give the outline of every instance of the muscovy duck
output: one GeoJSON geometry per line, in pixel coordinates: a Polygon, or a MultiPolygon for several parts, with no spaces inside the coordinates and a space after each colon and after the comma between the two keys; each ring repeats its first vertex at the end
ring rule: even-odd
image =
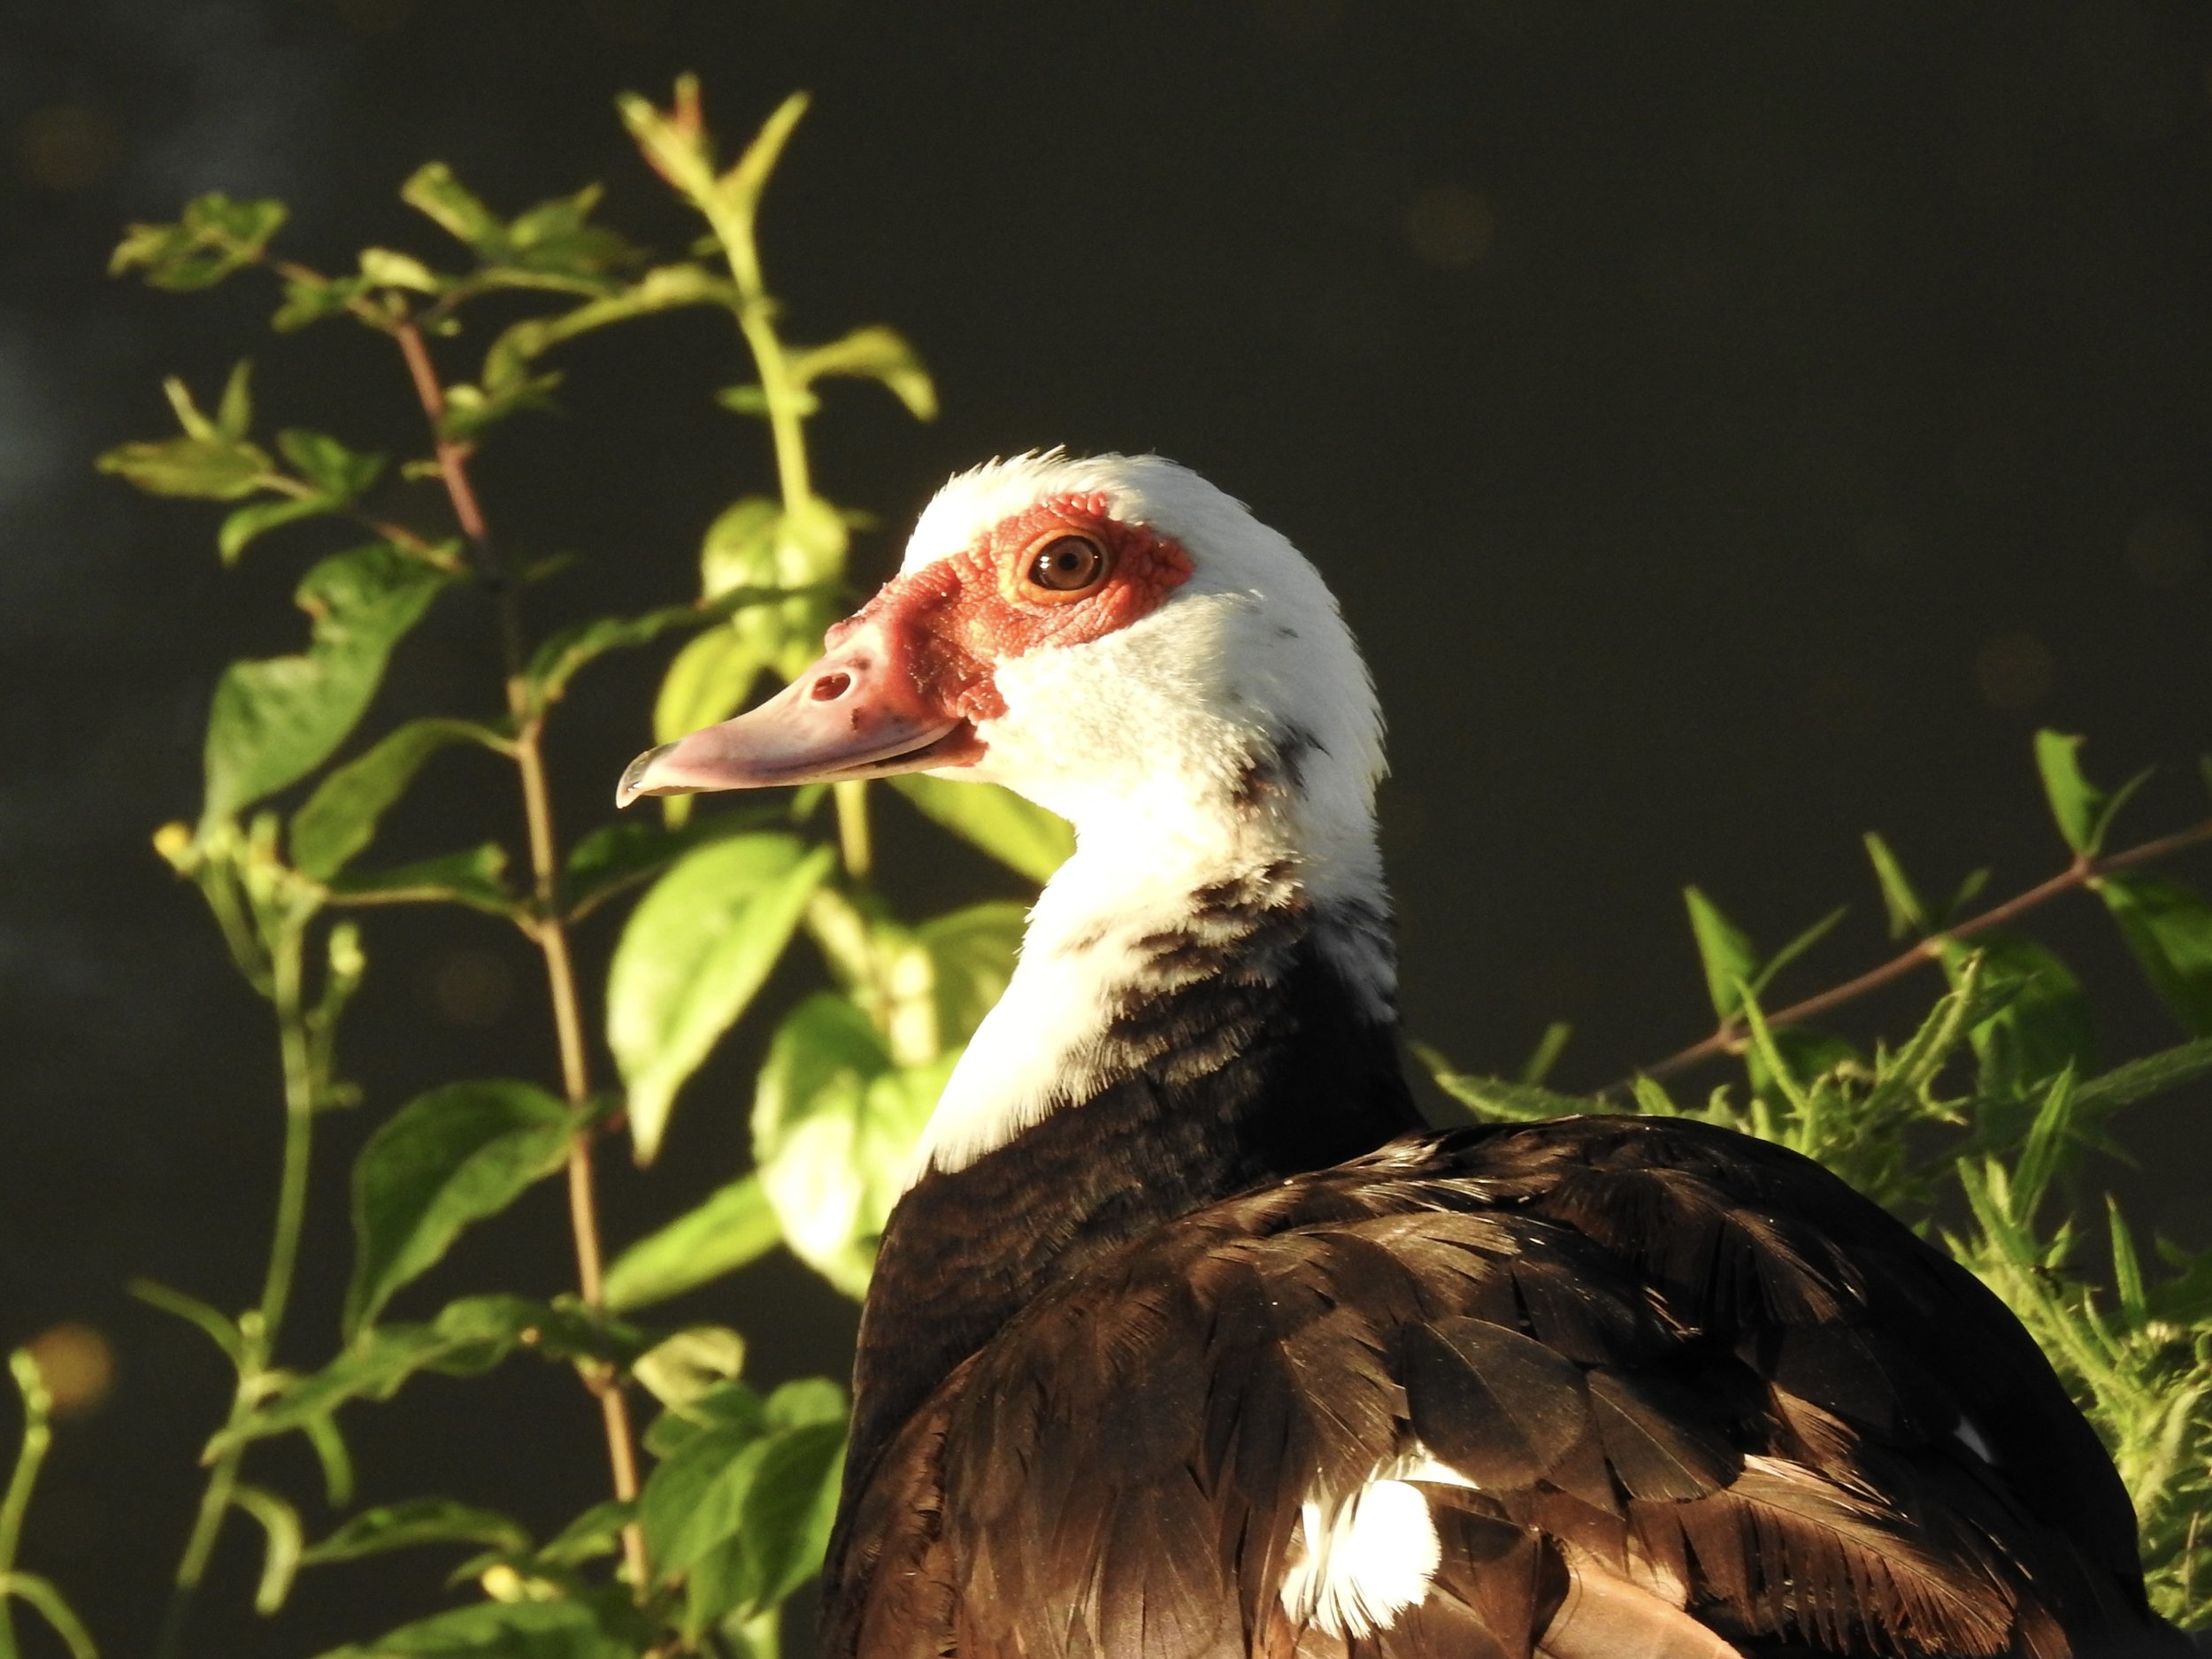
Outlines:
{"type": "Polygon", "coordinates": [[[950,480],[918,519],[899,574],[828,637],[821,661],[757,710],[639,757],[620,797],[918,772],[1002,783],[1072,822],[1079,848],[1034,905],[1016,974],[950,1078],[884,1237],[861,1325],[849,1461],[825,1578],[826,1659],[1580,1659],[2087,1655],[2186,1651],[2145,1603],[2130,1502],[2101,1447],[2024,1331],[1976,1279],[1820,1167],[1781,1148],[1694,1122],[1611,1116],[1432,1133],[1418,1119],[1396,1054],[1394,949],[1371,805],[1384,751],[1365,665],[1321,578],[1287,541],[1194,473],[1159,457],[1052,454],[990,464],[950,480]]]}

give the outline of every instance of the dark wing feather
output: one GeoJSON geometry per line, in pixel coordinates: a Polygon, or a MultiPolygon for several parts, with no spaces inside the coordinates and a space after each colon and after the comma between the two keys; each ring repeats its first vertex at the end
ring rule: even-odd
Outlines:
{"type": "Polygon", "coordinates": [[[864,1494],[837,1569],[824,1652],[873,1659],[957,1654],[961,1659],[1529,1659],[1550,1632],[1553,1659],[1609,1659],[1609,1649],[1689,1659],[1758,1653],[2055,1659],[2160,1637],[2142,1602],[2125,1494],[2026,1335],[1976,1282],[1831,1177],[1794,1155],[1691,1123],[1606,1118],[1432,1137],[1200,1210],[1074,1274],[1035,1302],[949,1380],[902,1433],[864,1494]],[[1441,1557],[1424,1594],[1375,1629],[1336,1628],[1283,1590],[1310,1543],[1304,1521],[1379,1477],[1422,1482],[1441,1557]],[[1952,1435],[1963,1416],[1995,1447],[1993,1471],[1952,1435]],[[931,1634],[875,1640],[911,1618],[931,1634]]]}

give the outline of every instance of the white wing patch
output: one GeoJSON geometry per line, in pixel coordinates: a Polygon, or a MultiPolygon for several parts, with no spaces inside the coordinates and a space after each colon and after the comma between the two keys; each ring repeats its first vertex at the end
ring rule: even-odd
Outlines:
{"type": "Polygon", "coordinates": [[[1364,1636],[1390,1626],[1401,1612],[1424,1600],[1440,1563],[1440,1544],[1424,1490],[1414,1481],[1468,1486],[1472,1484],[1419,1448],[1379,1468],[1365,1484],[1339,1499],[1315,1492],[1302,1504],[1300,1540],[1279,1596],[1293,1620],[1339,1637],[1364,1636]]]}

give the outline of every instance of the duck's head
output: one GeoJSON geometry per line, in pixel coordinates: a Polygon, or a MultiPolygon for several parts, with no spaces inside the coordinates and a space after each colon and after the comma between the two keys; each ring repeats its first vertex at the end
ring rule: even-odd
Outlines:
{"type": "Polygon", "coordinates": [[[1298,859],[1325,886],[1332,875],[1373,877],[1371,795],[1383,765],[1379,721],[1365,668],[1322,578],[1286,539],[1193,472],[1157,457],[1068,457],[1055,453],[992,463],[950,480],[919,518],[897,574],[856,614],[831,630],[823,657],[759,708],[643,755],[624,774],[618,798],[929,772],[948,779],[1000,783],[1071,820],[1087,849],[1103,836],[1133,839],[1126,851],[1158,864],[1219,856],[1232,841],[1298,859]]]}

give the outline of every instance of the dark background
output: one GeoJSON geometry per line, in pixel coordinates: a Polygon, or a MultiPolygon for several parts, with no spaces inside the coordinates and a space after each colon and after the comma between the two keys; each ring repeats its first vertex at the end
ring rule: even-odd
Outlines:
{"type": "MultiPolygon", "coordinates": [[[[105,1402],[66,1423],[32,1519],[27,1563],[61,1578],[114,1655],[143,1652],[196,1490],[196,1446],[224,1411],[227,1373],[197,1336],[123,1297],[141,1272],[236,1308],[257,1292],[280,1128],[270,1031],[148,835],[197,807],[197,742],[211,680],[227,658],[296,648],[287,593],[312,532],[218,570],[210,509],[145,500],[88,471],[99,449],[169,430],[161,373],[211,391],[234,357],[255,356],[265,427],[302,423],[412,454],[419,432],[389,347],[342,325],[276,342],[257,277],[199,297],[156,295],[101,274],[118,228],[211,188],[290,201],[287,248],[328,269],[368,241],[449,251],[392,194],[418,163],[441,157],[503,210],[604,179],[611,221],[671,250],[695,234],[621,134],[610,99],[695,67],[733,139],[795,86],[818,95],[772,196],[765,251],[798,339],[881,319],[908,333],[940,377],[944,419],[918,428],[872,388],[837,386],[814,433],[823,487],[900,529],[949,470],[1032,445],[1158,449],[1196,465],[1290,534],[1329,573],[1367,647],[1395,733],[1385,817],[1402,910],[1409,1026],[1476,1069],[1512,1070],[1551,1018],[1577,1022],[1559,1080],[1591,1087],[1695,1038],[1709,1022],[1677,890],[1698,880],[1770,944],[1847,897],[1854,917],[1783,988],[1809,991],[1871,964],[1886,948],[1857,835],[1880,826],[1930,887],[1988,862],[2001,895],[2058,866],[2027,752],[2036,725],[2086,732],[2101,776],[2165,765],[2133,822],[2139,836],[2201,816],[2189,758],[2208,741],[2207,434],[2212,421],[2212,20],[2202,7],[2143,4],[1392,4],[1315,0],[1079,6],[647,0],[10,0],[0,69],[0,1340],[81,1326],[114,1363],[105,1402]]],[[[699,314],[619,330],[565,353],[567,416],[509,428],[480,469],[495,527],[511,548],[592,561],[538,600],[540,619],[686,598],[699,530],[724,502],[768,483],[763,434],[708,398],[748,373],[726,321],[699,314]]],[[[326,1354],[347,1261],[343,1162],[375,1118],[430,1081],[552,1066],[532,958],[490,921],[378,918],[368,989],[342,1056],[372,1107],[328,1124],[289,1358],[326,1354]]],[[[370,1502],[443,1489],[552,1525],[603,1489],[595,1414],[569,1378],[518,1363],[491,1384],[433,1382],[349,1417],[370,1502]]],[[[419,1555],[318,1573],[273,1625],[243,1610],[257,1541],[234,1521],[195,1651],[303,1655],[432,1605],[442,1563],[419,1555]]],[[[618,1245],[741,1168],[750,1052],[741,1042],[693,1086],[659,1168],[608,1171],[606,1206],[618,1245]]],[[[850,1313],[796,1268],[769,1266],[684,1304],[750,1332],[761,1379],[843,1368],[850,1313]]],[[[570,833],[603,820],[618,769],[643,744],[657,657],[594,671],[562,718],[557,753],[570,833]]],[[[2203,1090],[2127,1118],[2139,1218],[2205,1243],[2203,1090]]],[[[406,648],[376,718],[493,705],[484,618],[456,602],[406,648]]],[[[568,1255],[551,1190],[419,1290],[561,1287],[568,1255]]],[[[2078,902],[2041,928],[2092,980],[2114,1058],[2170,1038],[2093,907],[2078,902]]],[[[387,850],[421,854],[514,828],[501,770],[449,758],[387,850]]],[[[918,905],[1013,889],[884,806],[891,879],[918,905]]],[[[326,1526],[305,1460],[285,1446],[255,1465],[326,1526]]],[[[1929,985],[1855,1014],[1856,1032],[1898,1031],[1929,985]]],[[[856,552],[864,582],[894,564],[889,527],[856,552]]]]}

